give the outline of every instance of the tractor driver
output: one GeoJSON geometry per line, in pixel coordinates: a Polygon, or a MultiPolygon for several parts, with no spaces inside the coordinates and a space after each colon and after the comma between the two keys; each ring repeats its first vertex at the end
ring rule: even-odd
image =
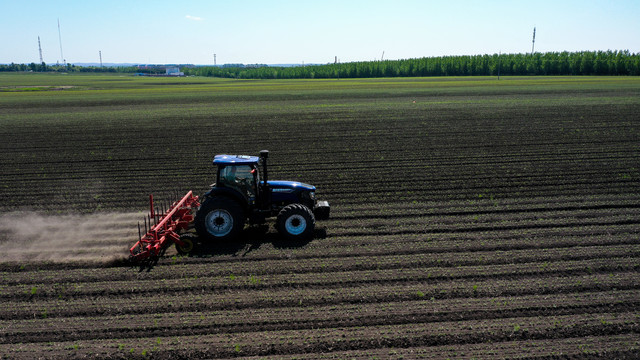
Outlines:
{"type": "Polygon", "coordinates": [[[238,180],[239,180],[236,176],[236,166],[229,166],[223,178],[224,178],[224,182],[230,186],[237,186],[238,184],[238,180]]]}
{"type": "MultiPolygon", "coordinates": [[[[237,166],[228,166],[221,180],[227,186],[235,188],[248,195],[248,196],[252,196],[254,191],[252,187],[253,182],[253,178],[249,178],[242,176],[243,172],[242,170],[239,177],[237,171],[237,166]]],[[[249,174],[253,174],[250,171],[249,174]]]]}

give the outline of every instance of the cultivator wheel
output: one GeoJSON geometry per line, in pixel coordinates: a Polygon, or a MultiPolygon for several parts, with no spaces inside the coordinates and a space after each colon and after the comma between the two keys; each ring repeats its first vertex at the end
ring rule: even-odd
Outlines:
{"type": "Polygon", "coordinates": [[[176,251],[177,249],[178,254],[183,255],[189,255],[193,252],[196,247],[197,239],[197,235],[193,233],[185,233],[180,236],[180,240],[183,244],[181,245],[175,242],[176,251]]]}

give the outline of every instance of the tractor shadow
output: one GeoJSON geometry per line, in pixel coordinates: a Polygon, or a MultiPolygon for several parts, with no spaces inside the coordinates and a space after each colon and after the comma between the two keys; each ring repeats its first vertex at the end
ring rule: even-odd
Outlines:
{"type": "Polygon", "coordinates": [[[284,238],[267,224],[263,225],[257,225],[246,227],[233,242],[225,243],[200,243],[197,247],[191,254],[192,257],[206,257],[220,255],[230,255],[239,257],[243,257],[252,252],[257,250],[265,244],[270,244],[277,249],[292,249],[304,247],[315,240],[323,239],[327,237],[326,229],[322,228],[315,228],[313,238],[302,241],[291,241],[284,238]]]}
{"type": "MultiPolygon", "coordinates": [[[[293,242],[283,238],[274,230],[270,230],[269,225],[260,225],[258,226],[251,226],[244,229],[237,239],[229,243],[199,243],[189,255],[189,257],[198,258],[207,258],[219,255],[224,255],[236,257],[244,257],[248,254],[259,249],[262,245],[271,243],[274,248],[279,249],[293,249],[303,247],[315,240],[323,239],[327,237],[326,229],[317,227],[314,231],[314,235],[311,239],[293,242]]],[[[133,263],[129,260],[123,260],[121,264],[117,263],[111,264],[114,266],[124,266],[137,268],[139,272],[150,272],[158,264],[159,260],[165,256],[164,250],[160,256],[133,263]]]]}

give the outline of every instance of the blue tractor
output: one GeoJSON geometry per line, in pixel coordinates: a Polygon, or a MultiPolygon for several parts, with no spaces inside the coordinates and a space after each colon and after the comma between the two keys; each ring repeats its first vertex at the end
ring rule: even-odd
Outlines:
{"type": "Polygon", "coordinates": [[[258,157],[241,155],[216,155],[212,163],[217,166],[216,182],[200,199],[200,206],[195,215],[194,226],[200,240],[204,242],[218,241],[230,241],[239,235],[247,221],[251,224],[264,224],[267,218],[276,217],[276,229],[287,240],[308,240],[313,236],[316,220],[329,219],[330,207],[328,201],[317,201],[314,186],[294,181],[268,180],[268,172],[267,163],[269,152],[263,149],[258,157]]]}

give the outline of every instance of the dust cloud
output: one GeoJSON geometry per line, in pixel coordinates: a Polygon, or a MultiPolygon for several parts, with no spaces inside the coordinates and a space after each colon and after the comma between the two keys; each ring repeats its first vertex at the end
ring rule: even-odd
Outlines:
{"type": "Polygon", "coordinates": [[[0,214],[0,262],[31,262],[36,261],[69,262],[82,261],[103,263],[121,259],[128,257],[128,249],[136,242],[138,234],[137,224],[143,217],[143,213],[138,212],[126,213],[99,213],[83,215],[50,215],[33,212],[12,212],[0,214]]]}

